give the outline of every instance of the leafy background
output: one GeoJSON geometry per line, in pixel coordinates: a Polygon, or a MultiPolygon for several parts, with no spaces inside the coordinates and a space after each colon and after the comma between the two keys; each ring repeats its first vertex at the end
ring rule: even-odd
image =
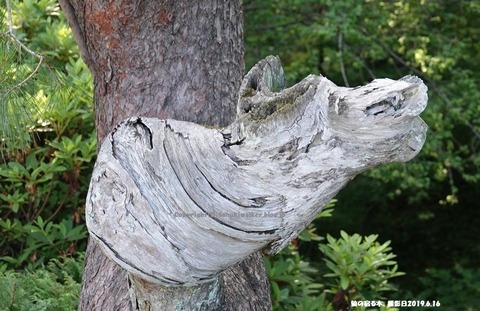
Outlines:
{"type": "MultiPolygon", "coordinates": [[[[246,69],[269,54],[280,55],[290,86],[311,73],[325,75],[338,85],[356,86],[381,77],[396,79],[408,74],[418,75],[429,86],[429,104],[422,116],[429,126],[426,144],[420,154],[410,163],[386,165],[369,171],[354,179],[302,234],[277,256],[265,258],[275,310],[347,310],[352,300],[420,299],[440,301],[442,310],[478,310],[480,303],[479,187],[480,99],[479,81],[480,51],[480,1],[421,1],[244,0],[246,69]]],[[[15,36],[32,50],[42,54],[46,60],[32,79],[15,88],[36,69],[38,60],[21,49],[17,43],[5,34],[8,29],[6,9],[2,0],[0,4],[0,100],[0,296],[0,310],[74,310],[80,287],[81,269],[87,233],[84,223],[84,201],[96,152],[93,116],[92,77],[80,58],[70,30],[56,1],[52,0],[11,1],[15,36]]],[[[354,310],[375,310],[388,308],[358,307],[354,310]]]]}
{"type": "MultiPolygon", "coordinates": [[[[284,68],[291,85],[310,73],[322,74],[338,84],[354,86],[364,84],[377,77],[399,78],[408,74],[418,75],[429,86],[429,104],[422,116],[429,127],[426,144],[420,154],[410,163],[386,165],[367,172],[353,180],[338,196],[333,217],[316,221],[317,230],[322,237],[328,233],[338,237],[339,229],[363,235],[378,234],[381,241],[390,241],[400,268],[406,275],[395,280],[401,291],[387,297],[436,299],[452,310],[477,310],[479,305],[480,283],[465,276],[470,275],[478,279],[480,247],[479,190],[480,97],[479,76],[480,3],[476,1],[274,1],[253,1],[245,1],[246,53],[247,67],[267,54],[278,54],[284,63],[284,68]]],[[[300,244],[300,253],[313,262],[318,262],[320,255],[315,244],[300,244]]]]}

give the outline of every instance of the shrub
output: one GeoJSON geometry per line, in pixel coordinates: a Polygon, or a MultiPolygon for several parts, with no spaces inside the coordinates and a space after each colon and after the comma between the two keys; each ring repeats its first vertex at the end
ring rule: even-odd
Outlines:
{"type": "MultiPolygon", "coordinates": [[[[0,117],[2,128],[0,134],[0,229],[2,236],[0,243],[0,269],[38,266],[59,255],[72,254],[84,248],[87,234],[83,221],[85,198],[96,153],[96,142],[94,132],[92,93],[93,81],[87,67],[79,57],[71,32],[55,0],[11,1],[14,26],[23,25],[15,30],[15,35],[31,49],[42,53],[47,61],[38,67],[39,59],[32,59],[19,42],[1,34],[0,39],[0,56],[9,56],[0,65],[3,80],[0,90],[2,103],[0,117]]],[[[0,24],[2,33],[6,27],[5,10],[0,6],[0,24]]]]}
{"type": "MultiPolygon", "coordinates": [[[[76,76],[76,71],[88,72],[83,62],[79,61],[67,65],[65,77],[72,80],[62,91],[64,100],[56,102],[55,109],[41,116],[42,126],[33,128],[32,133],[35,139],[30,148],[22,150],[3,149],[3,161],[0,161],[0,176],[2,180],[0,187],[0,231],[4,237],[0,242],[0,263],[8,263],[9,267],[16,268],[29,264],[35,265],[62,254],[73,254],[79,246],[83,249],[87,231],[83,223],[85,198],[96,153],[96,143],[90,102],[82,89],[76,89],[77,85],[91,82],[76,76]]],[[[86,90],[89,85],[84,85],[86,90]]]]}
{"type": "MultiPolygon", "coordinates": [[[[325,256],[326,265],[331,272],[324,276],[334,280],[327,292],[334,295],[332,301],[337,310],[342,310],[350,305],[352,301],[379,301],[386,302],[381,292],[397,290],[389,281],[393,277],[404,275],[404,273],[397,271],[398,267],[396,261],[392,260],[396,256],[391,252],[390,244],[390,240],[382,244],[376,241],[378,235],[372,235],[364,237],[357,234],[349,235],[345,232],[341,231],[339,240],[327,235],[328,244],[318,246],[325,256]]],[[[362,307],[357,307],[358,310],[366,310],[362,307]]]]}
{"type": "MultiPolygon", "coordinates": [[[[330,310],[331,306],[326,299],[326,293],[323,292],[324,287],[319,276],[319,271],[299,253],[298,247],[300,243],[309,243],[320,242],[323,238],[316,233],[316,227],[311,223],[301,234],[284,249],[279,254],[264,258],[266,268],[271,287],[271,294],[273,310],[300,310],[304,311],[311,310],[330,310]]],[[[335,200],[332,200],[322,211],[316,218],[330,217],[335,200]]]]}
{"type": "MultiPolygon", "coordinates": [[[[265,259],[266,267],[272,290],[273,309],[278,311],[283,310],[349,310],[352,301],[380,301],[387,303],[381,293],[397,289],[389,282],[391,278],[405,274],[397,271],[397,263],[393,260],[396,256],[390,252],[389,241],[382,244],[376,241],[378,236],[374,235],[363,237],[357,234],[349,235],[342,230],[338,240],[327,234],[326,244],[321,241],[325,240],[317,235],[315,226],[311,224],[300,235],[298,239],[294,241],[277,255],[265,259]],[[317,243],[324,256],[325,266],[321,266],[317,263],[310,263],[299,253],[297,245],[301,243],[317,243]],[[330,271],[321,277],[320,271],[330,271]],[[328,280],[332,281],[327,286],[328,280]]],[[[333,201],[316,218],[328,217],[332,214],[333,201]]],[[[380,310],[395,310],[384,305],[380,310]]],[[[366,310],[368,309],[358,306],[355,310],[366,310]]],[[[374,308],[369,308],[368,310],[377,310],[374,308]]]]}
{"type": "Polygon", "coordinates": [[[424,289],[419,294],[414,297],[418,300],[435,300],[441,303],[442,308],[447,308],[451,310],[471,311],[480,310],[480,268],[465,268],[460,265],[456,265],[453,269],[437,269],[433,268],[427,269],[427,276],[419,278],[424,289]]]}
{"type": "Polygon", "coordinates": [[[83,256],[81,253],[77,259],[67,258],[55,259],[49,262],[47,266],[43,266],[35,271],[27,271],[19,272],[9,271],[0,273],[0,311],[56,311],[58,310],[67,311],[76,309],[81,287],[81,280],[83,265],[83,256]]]}

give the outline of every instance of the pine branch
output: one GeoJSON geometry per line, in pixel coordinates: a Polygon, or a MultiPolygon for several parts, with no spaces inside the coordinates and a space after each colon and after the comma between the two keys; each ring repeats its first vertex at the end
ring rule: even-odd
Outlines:
{"type": "Polygon", "coordinates": [[[12,8],[10,0],[5,0],[7,24],[7,30],[2,29],[0,33],[0,47],[3,61],[0,68],[2,77],[2,88],[0,88],[0,107],[2,128],[0,129],[1,149],[2,155],[5,150],[18,149],[22,149],[28,146],[31,141],[29,130],[31,127],[33,118],[31,109],[38,109],[37,105],[28,105],[28,103],[35,99],[36,92],[32,90],[32,83],[39,79],[39,74],[44,63],[44,56],[30,49],[15,36],[12,14],[12,8]],[[25,53],[35,59],[35,65],[31,65],[20,59],[21,53],[25,53]]]}
{"type": "Polygon", "coordinates": [[[9,0],[5,0],[6,4],[8,20],[8,31],[4,34],[16,43],[22,50],[35,57],[39,60],[34,70],[23,80],[12,87],[6,91],[6,95],[13,90],[21,87],[29,81],[38,71],[43,61],[43,56],[33,51],[26,46],[14,35],[13,30],[12,14],[10,2],[9,0]]]}

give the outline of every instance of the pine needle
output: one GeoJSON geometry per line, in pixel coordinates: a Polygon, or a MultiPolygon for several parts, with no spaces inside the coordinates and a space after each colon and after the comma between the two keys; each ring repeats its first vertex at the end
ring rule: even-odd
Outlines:
{"type": "Polygon", "coordinates": [[[32,144],[32,131],[41,120],[42,116],[49,107],[49,102],[46,93],[55,93],[61,83],[55,74],[45,62],[42,55],[31,50],[15,36],[14,31],[10,1],[5,1],[6,9],[0,7],[0,130],[0,149],[2,153],[27,148],[32,144]]]}

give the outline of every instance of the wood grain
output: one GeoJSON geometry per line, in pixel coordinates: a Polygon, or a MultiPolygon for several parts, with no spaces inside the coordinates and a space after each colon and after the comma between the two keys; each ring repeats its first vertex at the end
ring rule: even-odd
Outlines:
{"type": "Polygon", "coordinates": [[[410,160],[419,152],[425,139],[427,126],[418,116],[427,105],[427,88],[419,78],[408,76],[398,80],[378,79],[367,85],[354,88],[339,87],[324,77],[311,75],[293,87],[284,90],[283,73],[278,57],[269,57],[256,65],[246,76],[241,87],[236,119],[229,127],[219,129],[177,120],[134,117],[121,122],[108,136],[102,145],[93,174],[87,200],[87,223],[89,231],[109,257],[138,278],[167,286],[196,285],[214,280],[218,274],[256,251],[278,252],[304,229],[345,184],[360,172],[380,164],[410,160]]]}

